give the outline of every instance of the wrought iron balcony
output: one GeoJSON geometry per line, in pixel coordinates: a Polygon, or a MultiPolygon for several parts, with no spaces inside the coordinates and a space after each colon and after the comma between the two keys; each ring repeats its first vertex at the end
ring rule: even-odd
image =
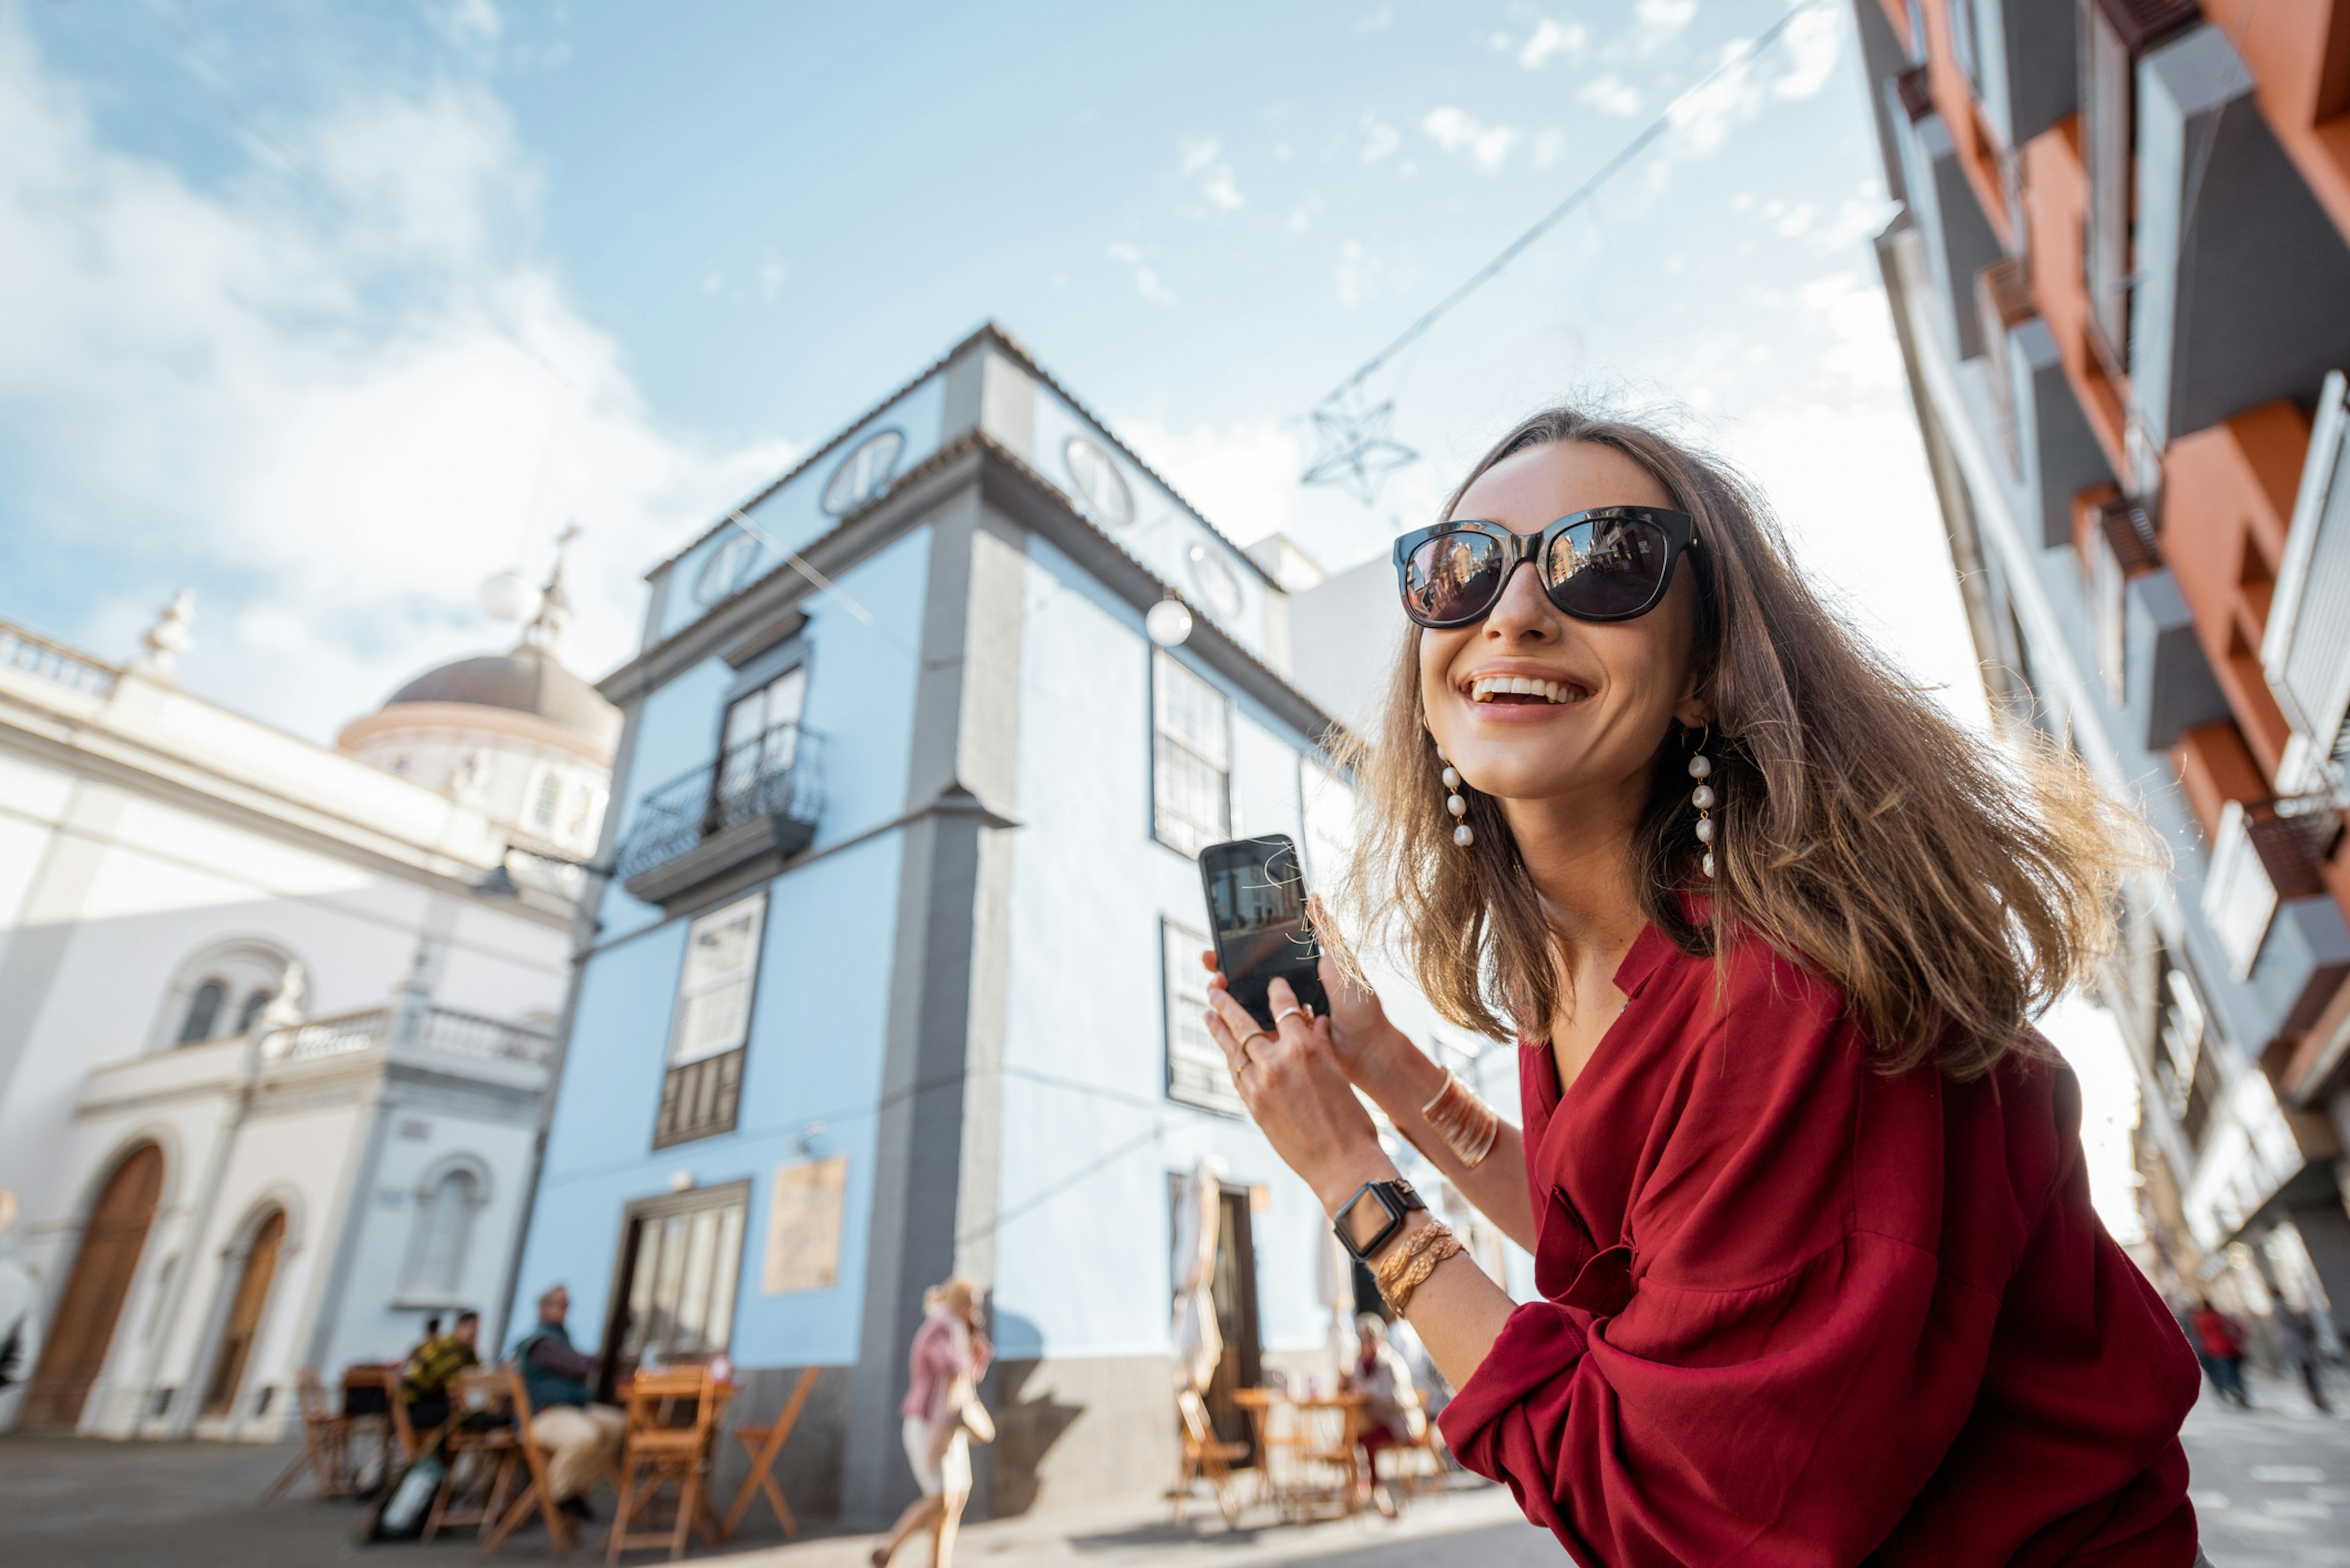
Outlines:
{"type": "Polygon", "coordinates": [[[812,843],[822,804],[820,734],[786,723],[730,749],[714,762],[663,784],[641,801],[617,856],[616,875],[632,895],[651,903],[665,903],[743,864],[763,857],[781,862],[812,843]]]}

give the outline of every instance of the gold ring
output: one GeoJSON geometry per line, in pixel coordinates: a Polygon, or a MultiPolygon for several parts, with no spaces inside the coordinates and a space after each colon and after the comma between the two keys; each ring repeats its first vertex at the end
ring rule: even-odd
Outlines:
{"type": "Polygon", "coordinates": [[[1250,1042],[1257,1038],[1269,1037],[1268,1033],[1261,1028],[1253,1028],[1235,1043],[1235,1051],[1244,1061],[1249,1059],[1247,1048],[1250,1042]]]}
{"type": "Polygon", "coordinates": [[[1275,1013],[1273,1021],[1276,1030],[1283,1021],[1294,1014],[1300,1014],[1311,1018],[1310,1012],[1301,1004],[1294,1003],[1275,1013]]]}

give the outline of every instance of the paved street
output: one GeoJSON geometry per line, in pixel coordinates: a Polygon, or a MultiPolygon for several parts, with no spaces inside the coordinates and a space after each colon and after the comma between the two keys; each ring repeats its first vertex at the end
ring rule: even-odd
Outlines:
{"type": "MultiPolygon", "coordinates": [[[[14,1568],[310,1568],[349,1558],[455,1563],[473,1560],[470,1538],[368,1550],[348,1544],[359,1509],[292,1498],[262,1510],[253,1502],[293,1450],[204,1444],[123,1444],[0,1438],[0,1559],[14,1568]]],[[[1523,1524],[1505,1491],[1482,1486],[1417,1503],[1399,1523],[1370,1517],[1293,1529],[1252,1513],[1229,1532],[1202,1501],[1181,1526],[1169,1525],[1163,1506],[1128,1501],[985,1524],[969,1530],[961,1556],[965,1563],[1143,1568],[1307,1563],[1316,1568],[1404,1568],[1408,1564],[1473,1563],[1483,1568],[1558,1568],[1564,1560],[1547,1535],[1523,1524]]],[[[2186,1431],[2206,1550],[2218,1568],[2350,1568],[2350,1417],[2316,1416],[2296,1387],[2256,1381],[2251,1413],[2204,1402],[2191,1416],[2186,1431]]],[[[746,1568],[861,1568],[869,1537],[847,1534],[784,1547],[768,1524],[764,1537],[750,1525],[729,1560],[746,1568]]],[[[516,1561],[545,1560],[544,1540],[534,1534],[516,1539],[501,1557],[516,1561]]],[[[910,1568],[925,1560],[918,1547],[900,1559],[910,1568]]]]}

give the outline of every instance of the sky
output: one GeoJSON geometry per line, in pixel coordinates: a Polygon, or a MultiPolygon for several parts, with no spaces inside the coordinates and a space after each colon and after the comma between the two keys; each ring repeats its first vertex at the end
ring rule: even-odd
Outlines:
{"type": "Polygon", "coordinates": [[[1984,704],[1868,239],[1890,217],[1846,0],[1815,0],[1773,46],[1691,99],[1679,97],[1783,14],[1791,0],[1353,0],[1342,5],[945,5],[599,6],[473,0],[365,5],[310,0],[0,0],[0,617],[109,659],[125,659],[176,590],[197,596],[185,687],[322,742],[422,669],[512,639],[476,607],[476,586],[506,566],[543,573],[560,529],[577,524],[568,662],[597,677],[634,650],[649,567],[988,318],[996,320],[1239,543],[1284,530],[1333,571],[1383,553],[1393,533],[1430,519],[1459,471],[1525,410],[1567,399],[1659,414],[1745,467],[1773,498],[1802,564],[1860,627],[1971,724],[1984,704]],[[1419,458],[1370,504],[1301,483],[1318,400],[1679,99],[1669,132],[1601,192],[1364,387],[1419,458]]]}

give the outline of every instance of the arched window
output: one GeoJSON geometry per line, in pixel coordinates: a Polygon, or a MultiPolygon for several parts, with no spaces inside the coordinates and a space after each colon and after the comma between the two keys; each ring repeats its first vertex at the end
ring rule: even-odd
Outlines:
{"type": "Polygon", "coordinates": [[[178,1043],[183,1045],[213,1039],[225,996],[225,987],[217,980],[206,980],[193,992],[178,1037],[178,1043]]]}
{"type": "Polygon", "coordinates": [[[461,1168],[447,1170],[423,1189],[419,1197],[406,1275],[410,1292],[443,1293],[456,1291],[463,1280],[473,1214],[484,1199],[481,1181],[472,1170],[461,1168]]]}
{"type": "Polygon", "coordinates": [[[251,1031],[259,1016],[274,999],[274,992],[268,990],[255,990],[245,1000],[239,1012],[235,1033],[244,1034],[251,1031]]]}

